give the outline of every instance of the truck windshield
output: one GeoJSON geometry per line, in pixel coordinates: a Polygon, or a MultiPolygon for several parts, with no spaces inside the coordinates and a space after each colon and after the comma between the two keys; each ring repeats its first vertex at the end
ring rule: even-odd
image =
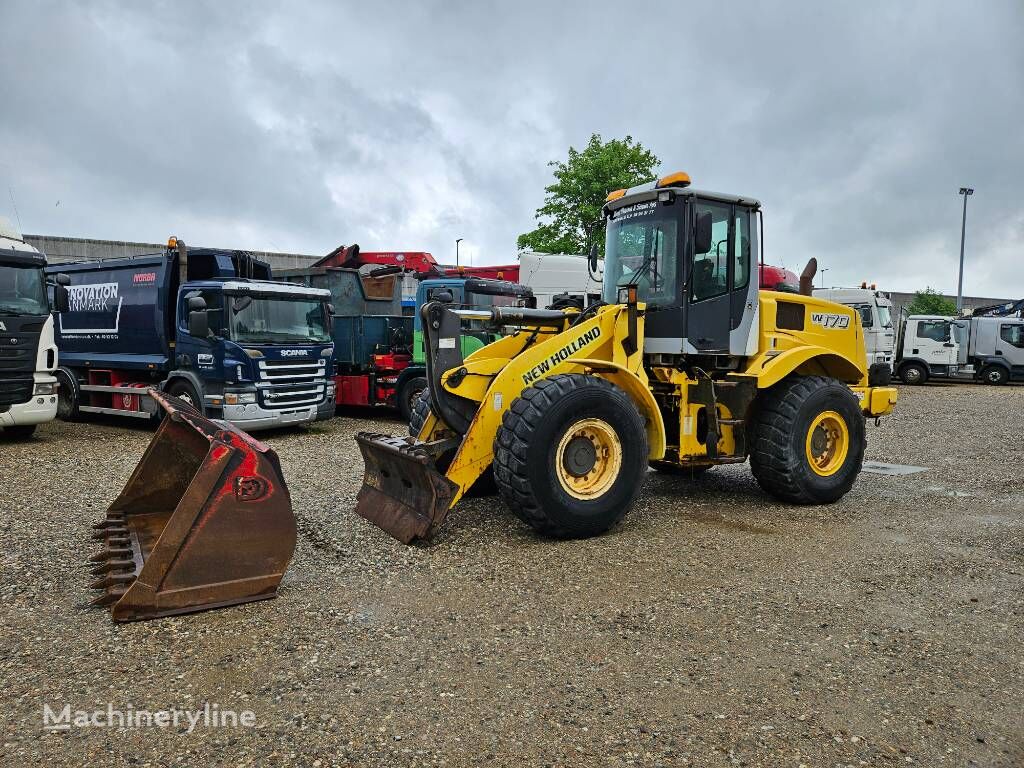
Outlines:
{"type": "Polygon", "coordinates": [[[230,336],[233,341],[245,343],[317,343],[329,341],[331,337],[328,329],[323,305],[320,301],[310,299],[252,298],[251,302],[247,302],[248,296],[233,296],[230,301],[231,310],[230,336]]]}
{"type": "Polygon", "coordinates": [[[43,270],[36,266],[0,265],[0,314],[9,315],[46,315],[49,311],[43,270]]]}
{"type": "Polygon", "coordinates": [[[617,303],[617,288],[633,283],[638,286],[639,300],[656,305],[670,305],[679,303],[680,291],[678,280],[678,216],[674,206],[659,205],[658,201],[646,201],[616,210],[607,227],[603,298],[607,303],[617,303]]]}
{"type": "Polygon", "coordinates": [[[887,305],[878,304],[877,308],[881,326],[885,328],[891,328],[893,327],[891,315],[891,308],[887,305]]]}

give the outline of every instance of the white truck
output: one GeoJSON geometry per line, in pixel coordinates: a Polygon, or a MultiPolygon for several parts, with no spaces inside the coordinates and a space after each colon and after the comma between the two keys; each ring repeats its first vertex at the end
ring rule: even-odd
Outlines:
{"type": "Polygon", "coordinates": [[[600,261],[595,275],[590,274],[587,255],[551,254],[532,252],[522,252],[519,257],[519,283],[530,288],[536,300],[536,306],[540,308],[572,302],[583,308],[601,299],[603,272],[603,261],[600,261]]]}
{"type": "Polygon", "coordinates": [[[922,384],[931,379],[948,379],[975,380],[990,384],[1004,384],[1010,381],[1024,381],[1024,319],[1017,315],[976,316],[960,318],[932,315],[911,315],[902,323],[897,352],[896,373],[903,382],[909,384],[922,384]]]}
{"type": "MultiPolygon", "coordinates": [[[[54,375],[57,364],[57,348],[54,338],[54,326],[44,272],[45,256],[25,242],[22,236],[4,219],[0,218],[0,427],[5,438],[30,438],[38,424],[52,420],[56,416],[58,383],[54,375]]],[[[64,279],[54,286],[53,294],[58,310],[67,300],[64,279]]]]}
{"type": "Polygon", "coordinates": [[[860,288],[828,288],[814,289],[813,296],[848,306],[858,311],[864,332],[869,372],[874,365],[876,372],[886,367],[892,373],[896,343],[896,335],[892,318],[892,304],[886,293],[864,285],[860,288]]]}

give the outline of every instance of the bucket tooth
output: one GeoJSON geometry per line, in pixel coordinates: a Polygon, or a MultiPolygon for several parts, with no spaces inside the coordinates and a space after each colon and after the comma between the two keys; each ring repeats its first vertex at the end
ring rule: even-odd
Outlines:
{"type": "Polygon", "coordinates": [[[111,590],[96,598],[90,602],[90,606],[101,607],[108,606],[118,601],[127,590],[122,589],[120,590],[111,590]]]}
{"type": "Polygon", "coordinates": [[[91,556],[86,565],[92,568],[92,563],[102,562],[115,557],[119,557],[125,555],[131,555],[132,551],[129,547],[118,547],[116,548],[106,548],[91,556]]]}
{"type": "Polygon", "coordinates": [[[95,581],[90,584],[90,588],[97,589],[103,589],[120,584],[125,584],[134,581],[136,577],[133,572],[127,572],[123,573],[115,573],[109,574],[103,578],[95,581]]]}
{"type": "Polygon", "coordinates": [[[129,569],[134,569],[134,560],[130,559],[111,559],[92,568],[90,572],[93,575],[100,575],[114,571],[123,571],[129,569]]]}

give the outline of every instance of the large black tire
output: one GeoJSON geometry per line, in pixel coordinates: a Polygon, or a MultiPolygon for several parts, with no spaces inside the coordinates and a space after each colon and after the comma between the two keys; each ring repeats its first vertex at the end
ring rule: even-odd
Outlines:
{"type": "Polygon", "coordinates": [[[989,365],[982,369],[980,376],[981,381],[986,384],[997,385],[1004,385],[1008,383],[1009,379],[1008,371],[1002,365],[989,365]]]}
{"type": "Polygon", "coordinates": [[[413,437],[418,437],[420,431],[428,416],[431,412],[431,407],[429,389],[425,387],[420,392],[411,409],[411,414],[408,419],[409,423],[409,434],[413,437]]]}
{"type": "Polygon", "coordinates": [[[426,378],[422,377],[412,377],[403,384],[401,389],[396,395],[397,403],[402,419],[407,422],[410,422],[415,408],[421,398],[421,394],[427,389],[428,385],[426,378]]]}
{"type": "Polygon", "coordinates": [[[753,444],[750,456],[751,467],[756,480],[767,492],[783,501],[796,504],[824,504],[836,501],[849,491],[861,470],[866,444],[865,420],[856,397],[844,384],[833,379],[817,376],[790,376],[763,394],[753,425],[753,444]],[[812,451],[821,458],[823,474],[812,467],[812,451]],[[818,418],[826,420],[815,428],[815,422],[818,418]],[[845,453],[837,446],[845,442],[845,453]],[[845,430],[845,438],[837,437],[845,430]]]}
{"type": "Polygon", "coordinates": [[[627,394],[606,380],[592,375],[572,374],[554,376],[525,389],[506,412],[494,442],[494,472],[499,492],[516,515],[537,531],[557,538],[581,538],[601,534],[617,524],[630,508],[640,490],[647,467],[648,446],[644,420],[627,394]],[[598,484],[583,496],[569,492],[570,484],[590,482],[591,473],[598,484]],[[594,461],[589,471],[587,461],[594,461]]]}
{"type": "Polygon", "coordinates": [[[192,405],[201,413],[205,414],[205,407],[203,401],[191,383],[184,379],[177,379],[168,386],[167,391],[170,395],[177,397],[187,403],[192,405]]]}
{"type": "Polygon", "coordinates": [[[80,391],[77,379],[74,375],[62,369],[57,369],[54,374],[59,383],[57,417],[64,421],[77,421],[80,417],[79,407],[80,403],[80,391]]]}
{"type": "Polygon", "coordinates": [[[0,433],[5,437],[12,440],[27,440],[32,437],[38,425],[33,424],[31,425],[16,425],[3,427],[0,433]]]}
{"type": "MultiPolygon", "coordinates": [[[[431,411],[429,388],[425,388],[420,393],[412,409],[412,414],[409,420],[409,432],[412,437],[418,437],[421,429],[431,411]]],[[[488,467],[480,476],[466,494],[472,497],[491,496],[497,493],[492,467],[488,467]]],[[[436,466],[438,470],[444,472],[454,457],[454,452],[449,452],[440,459],[436,466]]]]}
{"type": "Polygon", "coordinates": [[[923,384],[928,381],[929,375],[927,369],[922,365],[918,363],[908,363],[899,368],[899,376],[902,382],[909,385],[914,385],[923,384]]]}

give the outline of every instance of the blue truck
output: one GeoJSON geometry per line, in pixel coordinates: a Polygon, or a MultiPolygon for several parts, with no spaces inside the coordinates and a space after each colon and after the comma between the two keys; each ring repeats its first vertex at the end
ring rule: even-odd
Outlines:
{"type": "Polygon", "coordinates": [[[66,275],[67,309],[57,314],[56,332],[60,364],[55,373],[59,383],[57,416],[69,421],[89,412],[149,419],[159,417],[157,404],[145,392],[153,386],[191,403],[210,417],[224,419],[248,431],[304,423],[334,416],[333,347],[330,330],[330,293],[324,290],[273,281],[269,265],[246,252],[191,248],[172,237],[165,252],[124,258],[48,266],[47,271],[66,275]]]}

